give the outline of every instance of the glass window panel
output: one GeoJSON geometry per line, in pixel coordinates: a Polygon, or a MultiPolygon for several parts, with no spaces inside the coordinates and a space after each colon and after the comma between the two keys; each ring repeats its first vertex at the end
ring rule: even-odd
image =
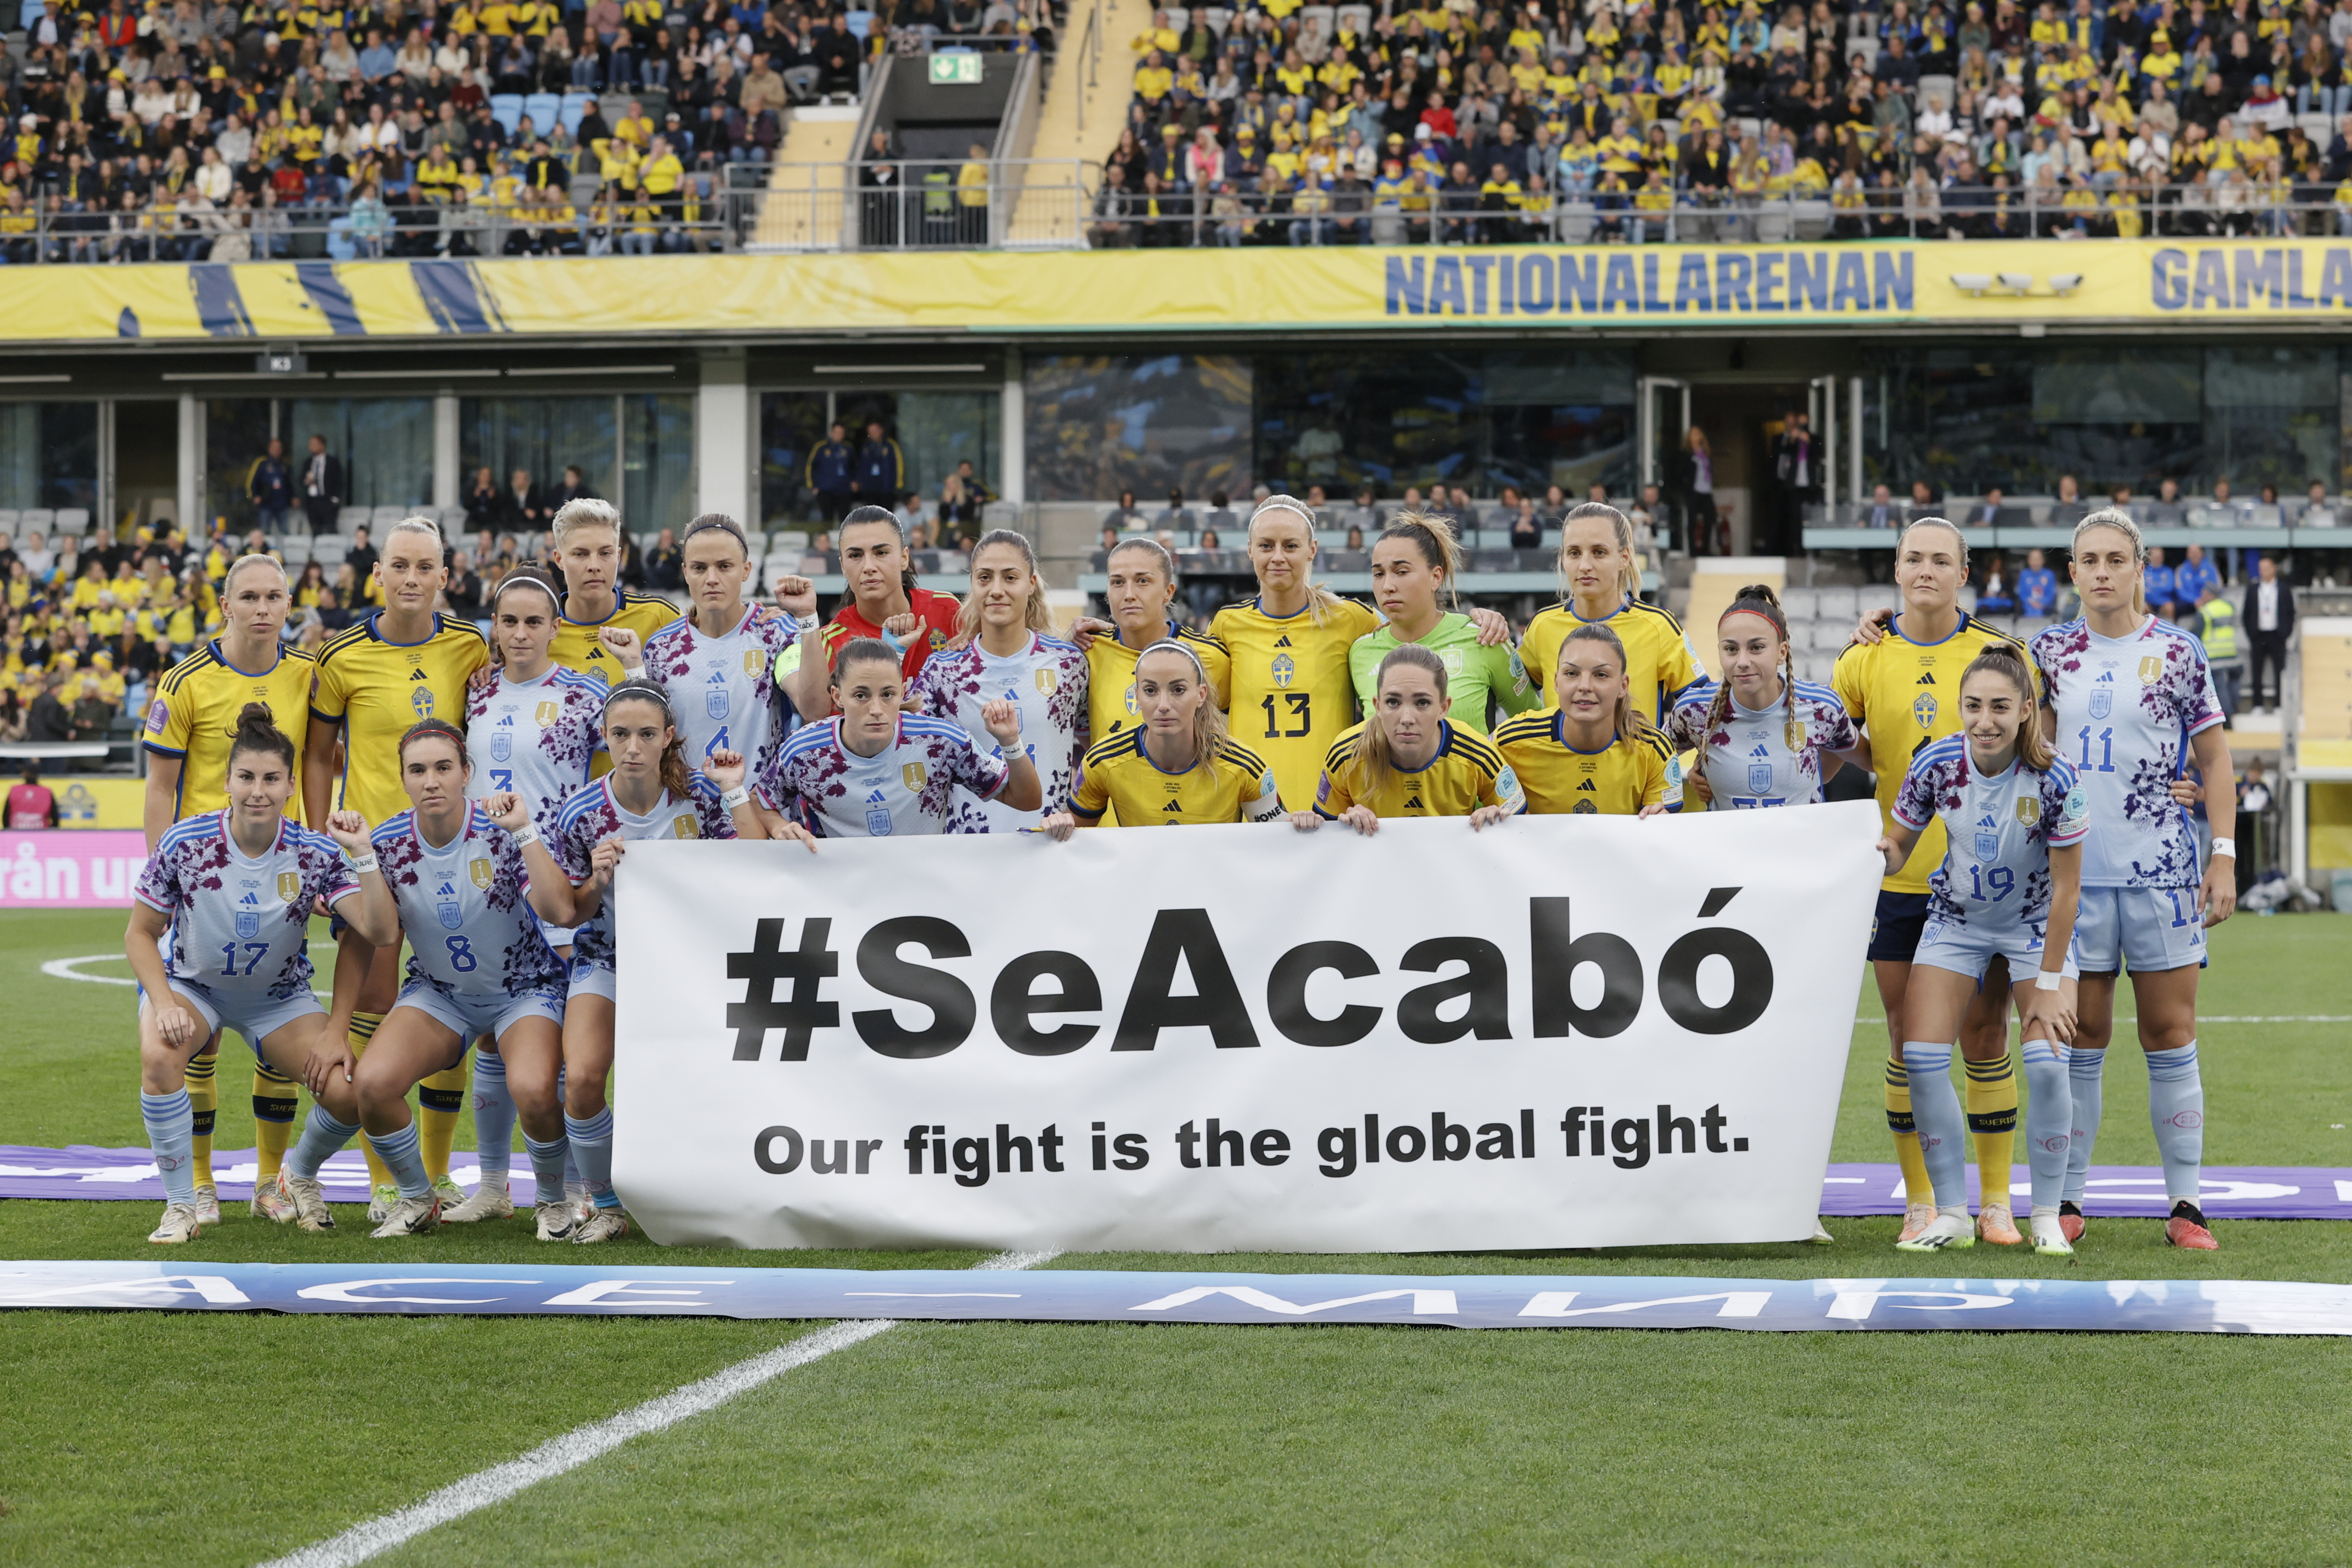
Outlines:
{"type": "Polygon", "coordinates": [[[2194,423],[2201,415],[2203,362],[2198,350],[2129,350],[2117,346],[2065,350],[2037,360],[2032,371],[2032,417],[2040,423],[2087,424],[2194,423]]]}
{"type": "Polygon", "coordinates": [[[1041,501],[1092,500],[1130,492],[1153,497],[1180,487],[1190,497],[1239,493],[1248,487],[1254,376],[1249,358],[1171,355],[1150,358],[1070,355],[1034,357],[1026,362],[1024,383],[1030,495],[1041,501]]]}
{"type": "Polygon", "coordinates": [[[310,435],[323,435],[330,453],[341,460],[345,477],[345,505],[421,508],[430,505],[434,486],[433,403],[429,397],[289,401],[281,427],[290,455],[299,465],[307,454],[310,435]]]}
{"type": "Polygon", "coordinates": [[[588,495],[609,499],[619,495],[614,470],[616,398],[603,396],[467,398],[460,404],[461,466],[468,488],[478,468],[489,467],[494,482],[504,487],[516,469],[527,472],[533,486],[544,489],[562,482],[565,467],[578,467],[588,495]]]}
{"type": "Polygon", "coordinates": [[[1001,491],[998,459],[1001,442],[1000,393],[993,392],[916,392],[898,394],[896,435],[901,444],[909,486],[935,498],[942,483],[961,461],[970,460],[982,481],[992,491],[1001,491]]]}
{"type": "Polygon", "coordinates": [[[684,528],[695,510],[694,398],[686,395],[633,394],[623,397],[625,467],[623,492],[627,525],[635,532],[684,528]]]}
{"type": "MultiPolygon", "coordinates": [[[[256,511],[250,494],[251,475],[267,452],[270,437],[272,403],[269,400],[208,400],[205,405],[205,454],[204,466],[206,516],[226,518],[239,535],[256,526],[256,511]]],[[[308,531],[299,517],[289,518],[289,525],[308,531]]]]}
{"type": "Polygon", "coordinates": [[[1370,483],[1392,497],[1409,486],[1458,483],[1475,487],[1481,465],[1480,377],[1475,364],[1444,353],[1312,352],[1263,356],[1257,366],[1256,472],[1269,486],[1300,494],[1318,483],[1335,496],[1370,483]]]}
{"type": "Polygon", "coordinates": [[[826,396],[821,392],[773,392],[761,394],[760,405],[761,472],[760,507],[762,527],[772,528],[784,523],[838,522],[816,516],[814,496],[806,486],[809,455],[826,437],[826,396]]]}
{"type": "Polygon", "coordinates": [[[98,404],[87,402],[0,402],[0,507],[10,509],[77,507],[93,510],[97,504],[98,404]]]}
{"type": "Polygon", "coordinates": [[[2229,409],[2334,408],[2338,399],[2336,352],[2332,349],[2239,347],[2209,349],[2205,355],[2204,402],[2208,410],[2229,409]]]}

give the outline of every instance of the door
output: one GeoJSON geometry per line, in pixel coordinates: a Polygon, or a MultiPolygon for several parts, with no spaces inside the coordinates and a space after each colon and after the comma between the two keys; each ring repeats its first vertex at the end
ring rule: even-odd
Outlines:
{"type": "Polygon", "coordinates": [[[1675,378],[1647,376],[1641,378],[1637,442],[1636,486],[1650,484],[1665,485],[1664,454],[1681,443],[1691,424],[1691,390],[1688,382],[1675,378]]]}
{"type": "Polygon", "coordinates": [[[1833,375],[1815,376],[1809,383],[1808,405],[1811,427],[1815,438],[1814,484],[1819,487],[1822,514],[1818,526],[1829,526],[1834,517],[1839,498],[1836,464],[1843,448],[1839,440],[1839,379],[1833,375]]]}

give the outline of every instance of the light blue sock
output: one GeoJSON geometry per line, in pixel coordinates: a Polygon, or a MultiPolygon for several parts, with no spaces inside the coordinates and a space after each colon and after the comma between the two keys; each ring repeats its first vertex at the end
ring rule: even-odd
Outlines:
{"type": "Polygon", "coordinates": [[[292,1176],[316,1180],[325,1159],[346,1145],[361,1131],[356,1124],[341,1124],[327,1113],[323,1106],[314,1102],[304,1129],[284,1160],[284,1170],[292,1176]]]}
{"type": "Polygon", "coordinates": [[[617,1208],[622,1207],[612,1187],[613,1114],[608,1107],[591,1119],[565,1116],[566,1133],[571,1150],[596,1208],[617,1208]]]}
{"type": "Polygon", "coordinates": [[[194,1206],[196,1200],[194,1165],[194,1113],[186,1088],[164,1095],[140,1094],[142,1117],[169,1203],[194,1206]]]}
{"type": "Polygon", "coordinates": [[[559,1199],[563,1196],[564,1171],[570,1147],[568,1137],[561,1134],[555,1139],[543,1143],[530,1137],[526,1131],[524,1140],[533,1171],[538,1201],[559,1199]]]}
{"type": "Polygon", "coordinates": [[[2066,1180],[2073,1116],[2066,1048],[2038,1038],[2024,1043],[2021,1053],[2029,1097],[2026,1116],[2032,1210],[2055,1209],[2066,1180]]]}
{"type": "Polygon", "coordinates": [[[1949,1077],[1951,1047],[1923,1042],[1906,1042],[1903,1054],[1910,1083],[1913,1112],[1924,1159],[1935,1190],[1935,1200],[1939,1208],[1966,1205],[1966,1125],[1959,1097],[1949,1077]]]}
{"type": "Polygon", "coordinates": [[[417,1124],[413,1119],[409,1125],[393,1134],[382,1135],[368,1134],[368,1141],[394,1177],[403,1198],[424,1197],[432,1192],[432,1183],[425,1171],[421,1154],[417,1124]]]}
{"type": "Polygon", "coordinates": [[[2086,1188],[2087,1176],[2102,1114],[2103,1072],[2105,1050],[2071,1049],[2068,1064],[2072,1129],[2062,1200],[2082,1205],[2086,1188]]]}
{"type": "MultiPolygon", "coordinates": [[[[570,1150],[567,1143],[563,1176],[567,1189],[574,1185],[584,1187],[585,1183],[578,1164],[577,1158],[570,1150]]],[[[566,1076],[566,1070],[560,1066],[557,1085],[557,1098],[559,1105],[563,1102],[566,1076]]]]}
{"type": "Polygon", "coordinates": [[[2164,1170],[2168,1198],[2200,1204],[2204,1100],[2196,1043],[2193,1040],[2185,1046],[2169,1051],[2147,1052],[2151,1123],[2164,1170]]]}
{"type": "Polygon", "coordinates": [[[516,1106],[509,1088],[503,1057],[493,1051],[477,1051],[471,1082],[472,1106],[483,1182],[505,1186],[510,1167],[513,1136],[517,1120],[516,1106]]]}

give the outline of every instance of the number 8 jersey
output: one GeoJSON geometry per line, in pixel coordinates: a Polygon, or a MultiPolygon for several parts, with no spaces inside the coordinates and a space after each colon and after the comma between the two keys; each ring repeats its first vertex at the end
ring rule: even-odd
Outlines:
{"type": "Polygon", "coordinates": [[[2053,757],[2049,770],[2038,773],[2015,759],[2004,773],[1987,777],[1976,770],[1964,735],[1952,735],[1920,749],[1897,790],[1892,810],[1895,820],[1917,833],[1939,819],[1948,831],[1948,848],[1943,862],[1929,878],[1934,918],[1979,929],[2026,925],[2037,933],[2046,920],[2052,894],[2047,852],[2082,842],[2087,834],[2087,800],[2073,768],[2063,758],[2053,757]]]}
{"type": "Polygon", "coordinates": [[[562,982],[566,970],[549,946],[524,894],[528,879],[521,852],[511,836],[478,806],[469,806],[463,829],[448,844],[436,848],[424,841],[412,812],[398,813],[372,834],[383,874],[394,894],[412,953],[406,968],[409,980],[425,979],[460,995],[518,997],[562,982]]]}

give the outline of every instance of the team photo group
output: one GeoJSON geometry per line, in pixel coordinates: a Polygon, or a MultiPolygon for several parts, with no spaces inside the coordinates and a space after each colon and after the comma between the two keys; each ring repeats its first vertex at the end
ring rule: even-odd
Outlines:
{"type": "Polygon", "coordinates": [[[424,1236],[445,1223],[515,1221],[509,1171],[520,1123],[539,1239],[598,1244],[631,1229],[613,1179],[617,885],[630,843],[653,839],[790,840],[824,857],[858,838],[1223,823],[1371,836],[1387,818],[1453,817],[1490,834],[1523,812],[1638,816],[1814,805],[1844,768],[1874,776],[1885,871],[1867,953],[1888,1027],[1885,1106],[1906,1189],[1904,1250],[2012,1245],[2064,1256],[2079,1238],[2120,976],[2128,971],[2168,1200],[2165,1243],[2215,1249],[2199,1201],[2203,1117],[2196,1004],[2209,928],[2233,911],[2235,844],[2196,830],[2200,801],[2235,800],[2221,710],[2199,639],[2147,611],[2141,530],[2121,511],[2093,512],[2074,529],[2070,568],[2081,613],[2021,643],[1963,609],[1969,547],[1950,522],[1914,519],[1895,549],[1898,608],[1863,621],[1826,685],[1798,680],[1778,595],[1759,583],[1695,633],[1642,597],[1635,530],[1617,508],[1587,502],[1560,520],[1561,598],[1517,632],[1495,611],[1455,607],[1461,552],[1448,517],[1403,511],[1370,543],[1370,606],[1319,586],[1313,509],[1281,494],[1259,502],[1246,528],[1256,592],[1188,627],[1171,552],[1139,533],[1108,551],[1104,618],[1057,622],[1029,538],[1003,529],[978,539],[961,598],[918,587],[903,525],[878,507],[850,511],[836,532],[845,597],[826,620],[810,579],[782,576],[763,598],[745,530],[723,515],[698,517],[680,538],[686,606],[623,587],[623,518],[604,501],[574,499],[553,516],[542,560],[501,578],[475,622],[447,612],[448,544],[425,517],[392,527],[373,569],[382,607],[310,653],[281,640],[292,600],[284,566],[266,553],[234,560],[220,587],[220,634],[163,677],[146,717],[148,858],[124,944],[139,985],[141,1111],[168,1197],[153,1243],[188,1242],[222,1219],[210,1157],[222,1034],[249,1041],[259,1164],[252,1215],[316,1231],[338,1225],[320,1183],[323,1162],[355,1140],[369,1166],[374,1237],[424,1236]],[[2019,1020],[2031,1208],[2021,1228],[2010,1195],[2021,1102],[2011,1019],[2019,1020]],[[470,1112],[481,1171],[470,1195],[451,1177],[451,1149],[470,1112]],[[331,980],[314,989],[312,918],[331,916],[331,980]]]}

